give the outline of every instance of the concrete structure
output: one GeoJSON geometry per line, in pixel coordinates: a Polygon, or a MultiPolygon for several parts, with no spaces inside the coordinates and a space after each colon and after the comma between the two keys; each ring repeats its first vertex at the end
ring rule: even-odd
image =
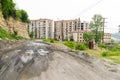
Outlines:
{"type": "Polygon", "coordinates": [[[79,31],[74,31],[70,33],[73,35],[73,40],[76,42],[85,42],[85,40],[83,38],[83,33],[88,31],[81,30],[79,31]]]}
{"type": "Polygon", "coordinates": [[[76,19],[72,20],[62,20],[56,21],[54,22],[55,32],[55,39],[58,40],[65,40],[63,39],[69,40],[73,40],[83,42],[83,36],[82,35],[83,31],[87,31],[88,29],[88,23],[87,22],[83,22],[81,23],[80,19],[76,19]],[[80,34],[81,37],[77,38],[80,34]]]}
{"type": "Polygon", "coordinates": [[[31,20],[31,22],[28,26],[28,28],[29,32],[33,32],[34,34],[34,38],[43,38],[47,39],[50,38],[54,39],[54,26],[53,22],[54,24],[53,20],[47,19],[40,19],[36,20],[31,20]]]}
{"type": "Polygon", "coordinates": [[[103,38],[104,42],[105,43],[111,43],[111,34],[109,33],[104,33],[104,40],[103,38]]]}

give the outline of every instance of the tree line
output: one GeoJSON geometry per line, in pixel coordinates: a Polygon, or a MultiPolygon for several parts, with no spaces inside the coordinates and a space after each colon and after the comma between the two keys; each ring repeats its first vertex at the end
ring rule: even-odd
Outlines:
{"type": "Polygon", "coordinates": [[[15,2],[14,4],[13,0],[1,0],[2,12],[4,18],[7,19],[10,17],[14,17],[12,18],[20,20],[23,22],[24,22],[28,23],[29,21],[27,12],[24,10],[17,10],[15,7],[15,2]]]}

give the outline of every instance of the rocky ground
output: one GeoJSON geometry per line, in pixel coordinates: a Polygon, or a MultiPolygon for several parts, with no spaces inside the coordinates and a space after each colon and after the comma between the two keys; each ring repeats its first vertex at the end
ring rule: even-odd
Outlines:
{"type": "Polygon", "coordinates": [[[96,59],[89,55],[85,53],[83,53],[79,51],[73,51],[61,44],[48,44],[37,41],[28,41],[24,42],[20,42],[21,44],[15,47],[8,49],[2,50],[1,48],[0,52],[1,56],[0,61],[0,80],[120,80],[120,65],[112,65],[108,64],[105,60],[102,60],[96,59]]]}

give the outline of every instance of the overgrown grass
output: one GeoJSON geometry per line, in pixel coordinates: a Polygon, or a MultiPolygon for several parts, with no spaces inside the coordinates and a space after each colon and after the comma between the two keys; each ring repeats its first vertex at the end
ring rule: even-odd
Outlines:
{"type": "Polygon", "coordinates": [[[72,49],[75,49],[75,42],[71,41],[64,41],[63,44],[72,49]]]}
{"type": "Polygon", "coordinates": [[[82,43],[78,43],[77,45],[76,43],[76,50],[86,50],[87,49],[86,45],[82,43]]]}
{"type": "Polygon", "coordinates": [[[16,40],[25,39],[23,37],[15,35],[16,34],[11,34],[5,30],[0,27],[0,38],[3,40],[15,39],[16,40]]]}
{"type": "Polygon", "coordinates": [[[101,58],[108,59],[108,62],[110,60],[111,61],[110,64],[111,62],[114,63],[120,64],[120,45],[118,44],[116,45],[111,46],[113,47],[108,48],[103,46],[96,50],[91,50],[89,49],[85,50],[85,52],[90,54],[91,55],[92,55],[97,58],[101,58]]]}
{"type": "Polygon", "coordinates": [[[102,55],[104,57],[116,56],[120,56],[120,51],[106,51],[108,52],[103,52],[102,55]]]}
{"type": "Polygon", "coordinates": [[[44,42],[53,43],[57,42],[53,39],[43,39],[44,42]]]}
{"type": "Polygon", "coordinates": [[[63,44],[72,49],[77,50],[86,50],[87,48],[85,44],[81,43],[77,43],[73,41],[64,41],[63,44]]]}

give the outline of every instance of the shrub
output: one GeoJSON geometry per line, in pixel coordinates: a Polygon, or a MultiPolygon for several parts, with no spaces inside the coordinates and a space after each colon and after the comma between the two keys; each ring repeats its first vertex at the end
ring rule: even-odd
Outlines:
{"type": "Polygon", "coordinates": [[[111,52],[113,51],[110,52],[106,51],[108,52],[103,52],[102,55],[103,57],[114,56],[119,56],[120,54],[120,52],[118,51],[111,52]]]}
{"type": "Polygon", "coordinates": [[[108,56],[108,52],[103,52],[102,55],[104,57],[108,56]]]}
{"type": "Polygon", "coordinates": [[[75,43],[71,41],[67,41],[63,43],[63,44],[72,49],[75,49],[75,43]]]}
{"type": "Polygon", "coordinates": [[[76,45],[76,50],[86,50],[87,48],[85,44],[81,43],[80,43],[76,45]]]}
{"type": "Polygon", "coordinates": [[[108,49],[111,51],[120,51],[120,45],[116,45],[114,46],[113,46],[110,48],[108,49]]]}
{"type": "Polygon", "coordinates": [[[103,48],[107,48],[107,45],[105,44],[100,43],[99,45],[98,43],[98,47],[103,48]]]}
{"type": "Polygon", "coordinates": [[[47,42],[54,43],[54,40],[52,39],[43,39],[44,42],[47,42]]]}
{"type": "Polygon", "coordinates": [[[54,43],[54,40],[52,39],[50,39],[50,43],[54,43]]]}

